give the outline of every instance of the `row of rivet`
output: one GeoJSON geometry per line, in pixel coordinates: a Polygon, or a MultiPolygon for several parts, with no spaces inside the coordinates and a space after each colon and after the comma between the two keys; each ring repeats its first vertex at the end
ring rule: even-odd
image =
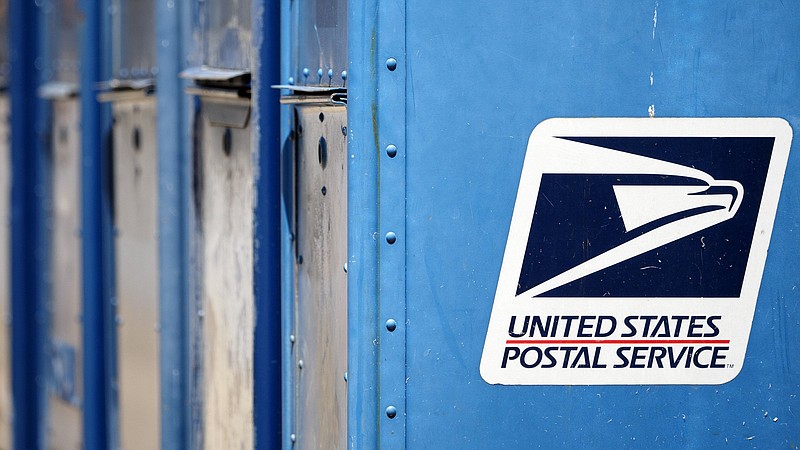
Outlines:
{"type": "MultiPolygon", "coordinates": [[[[385,323],[386,330],[390,333],[394,332],[397,327],[396,319],[388,318],[385,323]]],[[[397,408],[393,405],[388,405],[385,410],[386,416],[390,419],[394,419],[397,415],[397,408]]],[[[393,144],[386,145],[386,153],[388,157],[393,159],[397,154],[397,147],[393,144]]],[[[386,241],[389,245],[393,245],[397,240],[396,232],[388,231],[385,236],[386,241]]],[[[397,67],[397,60],[394,58],[388,58],[386,61],[386,66],[389,71],[395,71],[397,67]]]]}
{"type": "MultiPolygon", "coordinates": [[[[308,68],[303,68],[302,73],[305,83],[308,83],[308,79],[312,71],[308,68]]],[[[322,79],[326,72],[321,68],[317,69],[318,83],[320,84],[322,83],[322,79]]],[[[329,85],[331,84],[334,76],[334,72],[332,68],[327,70],[327,75],[329,79],[329,85]]],[[[342,70],[340,76],[343,82],[346,82],[347,78],[347,70],[342,70]]],[[[288,85],[294,85],[295,81],[294,77],[288,77],[288,85]]]]}

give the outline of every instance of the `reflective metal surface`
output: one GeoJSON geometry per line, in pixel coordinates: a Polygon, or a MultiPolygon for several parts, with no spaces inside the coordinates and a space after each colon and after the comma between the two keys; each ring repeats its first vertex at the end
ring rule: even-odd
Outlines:
{"type": "Polygon", "coordinates": [[[80,110],[78,99],[53,101],[52,144],[52,208],[51,263],[52,283],[49,306],[50,329],[50,361],[51,365],[48,402],[46,446],[52,449],[79,449],[82,445],[81,401],[82,395],[81,301],[82,295],[81,277],[80,200],[81,153],[80,148],[80,110]]]}
{"type": "Polygon", "coordinates": [[[313,0],[293,2],[293,7],[297,8],[298,20],[298,26],[292,36],[293,42],[291,47],[294,53],[293,58],[295,66],[295,78],[297,84],[313,84],[342,86],[344,82],[341,75],[343,71],[347,70],[347,2],[343,0],[313,0]]]}
{"type": "Polygon", "coordinates": [[[202,368],[200,394],[203,404],[202,422],[203,428],[203,447],[209,449],[247,449],[253,447],[253,342],[254,320],[253,265],[253,157],[250,126],[241,129],[212,126],[203,109],[199,134],[195,137],[200,146],[198,181],[195,194],[199,201],[201,244],[200,304],[202,368]]]}
{"type": "Polygon", "coordinates": [[[116,276],[118,402],[120,427],[120,442],[123,449],[157,449],[160,445],[160,414],[158,312],[157,182],[156,113],[155,97],[150,96],[134,101],[120,101],[113,103],[114,132],[114,205],[116,276]]]}
{"type": "Polygon", "coordinates": [[[9,225],[10,217],[10,194],[11,182],[8,116],[9,101],[7,95],[0,95],[0,450],[11,449],[12,428],[11,367],[11,358],[10,327],[11,323],[10,302],[10,229],[9,225]]]}
{"type": "Polygon", "coordinates": [[[79,28],[82,16],[78,8],[78,0],[42,0],[42,10],[45,15],[45,56],[44,60],[49,62],[44,66],[43,79],[78,83],[79,59],[79,28]]]}
{"type": "Polygon", "coordinates": [[[252,0],[198,0],[197,23],[194,31],[196,44],[199,48],[200,59],[196,64],[229,69],[251,69],[252,27],[252,0]]]}
{"type": "Polygon", "coordinates": [[[296,335],[295,349],[296,417],[297,443],[301,449],[346,448],[347,424],[347,386],[344,376],[347,369],[347,277],[345,269],[347,258],[347,146],[346,125],[347,111],[345,107],[302,106],[296,108],[298,120],[297,135],[297,201],[296,282],[297,290],[295,307],[296,335]]]}
{"type": "Polygon", "coordinates": [[[123,79],[150,78],[156,76],[155,49],[155,0],[111,0],[109,8],[112,30],[112,75],[123,79]]]}
{"type": "Polygon", "coordinates": [[[8,0],[0,0],[0,86],[6,87],[8,81],[8,77],[10,69],[9,53],[8,10],[8,0]]]}

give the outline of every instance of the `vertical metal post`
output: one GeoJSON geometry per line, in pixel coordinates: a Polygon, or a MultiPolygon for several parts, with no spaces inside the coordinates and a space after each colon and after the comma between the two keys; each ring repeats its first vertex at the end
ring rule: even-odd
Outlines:
{"type": "Polygon", "coordinates": [[[185,66],[191,5],[190,0],[156,0],[157,66],[159,70],[156,80],[157,92],[157,114],[159,251],[160,280],[159,285],[161,404],[161,446],[165,450],[190,448],[189,405],[189,354],[188,347],[190,298],[189,279],[190,264],[189,249],[191,195],[191,155],[188,149],[190,108],[184,92],[185,84],[177,75],[185,66]]]}
{"type": "Polygon", "coordinates": [[[355,448],[378,448],[381,416],[376,393],[380,391],[378,375],[378,346],[366,344],[378,341],[378,307],[376,299],[380,298],[378,269],[379,265],[379,239],[373,241],[372,236],[379,228],[376,210],[379,204],[379,187],[378,176],[381,153],[378,125],[377,70],[381,69],[377,63],[375,54],[378,25],[378,0],[369,0],[364,2],[351,1],[348,5],[348,55],[349,65],[348,88],[348,126],[350,130],[348,138],[348,153],[355,156],[349,159],[348,176],[348,328],[348,427],[349,443],[355,448]]]}
{"type": "Polygon", "coordinates": [[[10,89],[11,105],[11,153],[12,175],[11,222],[11,252],[12,384],[14,424],[13,436],[14,448],[23,449],[39,448],[41,441],[38,422],[40,415],[43,382],[39,375],[40,330],[37,326],[37,309],[42,291],[41,276],[44,267],[41,235],[39,226],[42,222],[42,190],[37,191],[41,177],[41,142],[37,134],[38,114],[42,106],[34,95],[40,81],[39,58],[39,17],[36,3],[25,0],[11,0],[9,6],[9,14],[11,77],[10,89]]]}
{"type": "Polygon", "coordinates": [[[254,395],[255,449],[280,449],[281,441],[281,221],[280,189],[281,185],[281,169],[280,114],[279,91],[269,87],[280,82],[281,47],[280,42],[280,0],[255,0],[254,5],[254,47],[256,54],[253,78],[254,104],[254,118],[256,125],[257,164],[256,179],[256,198],[254,216],[254,280],[256,314],[254,352],[254,395]]]}
{"type": "Polygon", "coordinates": [[[81,187],[82,222],[83,325],[82,332],[84,351],[83,371],[84,389],[84,419],[83,426],[84,448],[88,450],[108,448],[110,443],[109,402],[109,381],[111,353],[110,301],[113,284],[113,264],[110,209],[110,193],[108,189],[108,153],[103,141],[103,132],[108,128],[108,120],[96,98],[96,86],[103,78],[109,39],[104,39],[104,1],[83,0],[81,7],[85,18],[81,28],[80,51],[81,70],[80,75],[81,131],[82,164],[81,187]]]}

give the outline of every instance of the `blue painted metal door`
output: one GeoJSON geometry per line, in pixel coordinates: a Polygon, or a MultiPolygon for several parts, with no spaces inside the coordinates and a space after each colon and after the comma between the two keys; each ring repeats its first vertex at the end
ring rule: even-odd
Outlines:
{"type": "Polygon", "coordinates": [[[739,447],[786,448],[796,444],[799,428],[794,416],[800,390],[797,277],[792,273],[798,255],[798,148],[791,149],[744,363],[738,376],[726,384],[527,386],[488,385],[478,370],[529,138],[536,124],[553,117],[779,117],[798,127],[800,48],[796,36],[800,5],[781,1],[673,2],[534,2],[514,1],[489,4],[409,0],[399,7],[369,2],[351,15],[349,117],[351,130],[350,193],[350,438],[356,445],[419,448],[710,447],[739,447]],[[400,323],[392,332],[385,325],[390,318],[400,323]]]}

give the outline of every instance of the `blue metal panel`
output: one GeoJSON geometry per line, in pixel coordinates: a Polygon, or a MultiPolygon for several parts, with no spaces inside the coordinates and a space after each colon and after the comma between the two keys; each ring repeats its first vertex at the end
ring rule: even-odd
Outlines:
{"type": "Polygon", "coordinates": [[[253,120],[257,124],[256,131],[257,159],[254,237],[254,281],[256,316],[254,351],[254,397],[255,449],[278,449],[281,445],[282,429],[281,408],[282,330],[281,305],[281,148],[279,91],[269,87],[280,82],[281,53],[280,40],[280,0],[258,0],[253,2],[255,65],[253,81],[254,101],[253,120]]]}
{"type": "Polygon", "coordinates": [[[348,87],[348,152],[350,156],[348,170],[348,423],[348,444],[353,448],[377,448],[379,443],[379,425],[383,419],[380,413],[378,365],[379,357],[378,339],[380,331],[378,269],[379,248],[382,242],[376,209],[379,205],[379,166],[382,155],[378,126],[378,112],[377,97],[378,79],[376,71],[380,66],[376,60],[375,48],[378,30],[377,15],[378,5],[375,0],[363,2],[350,2],[348,12],[348,54],[349,64],[348,87]]]}
{"type": "Polygon", "coordinates": [[[37,112],[43,110],[41,102],[34,97],[40,81],[40,72],[35,63],[39,50],[39,14],[36,4],[25,0],[16,0],[9,3],[10,57],[11,64],[10,85],[11,108],[14,112],[11,116],[11,164],[12,168],[11,245],[12,385],[14,415],[13,448],[37,449],[42,442],[38,422],[41,413],[43,397],[41,379],[37,379],[41,362],[42,336],[37,324],[37,309],[41,302],[44,266],[42,231],[40,227],[43,222],[41,141],[38,132],[39,117],[37,112]]]}
{"type": "Polygon", "coordinates": [[[377,134],[380,145],[378,150],[379,182],[378,212],[379,222],[379,313],[378,317],[380,350],[379,367],[379,410],[381,414],[379,443],[382,448],[400,448],[405,445],[407,407],[405,399],[406,373],[406,334],[407,328],[405,296],[407,283],[406,270],[407,235],[406,230],[406,129],[396,125],[406,123],[406,110],[405,106],[407,70],[405,44],[406,30],[405,9],[387,2],[378,2],[378,29],[376,59],[377,87],[377,134]]]}
{"type": "Polygon", "coordinates": [[[84,19],[81,29],[80,52],[81,67],[80,82],[82,168],[81,185],[82,230],[83,338],[84,351],[83,370],[84,377],[83,424],[84,449],[104,449],[111,445],[110,437],[114,426],[111,422],[114,415],[110,409],[112,396],[109,380],[114,371],[112,312],[110,302],[113,289],[113,242],[111,232],[112,227],[110,206],[108,149],[102,137],[109,127],[108,111],[99,104],[94,94],[98,83],[108,77],[108,38],[104,20],[105,2],[87,1],[80,3],[84,19]]]}
{"type": "Polygon", "coordinates": [[[161,418],[161,447],[166,450],[176,450],[192,447],[190,420],[190,357],[188,339],[190,331],[189,318],[194,311],[190,304],[191,292],[189,281],[191,270],[189,237],[191,233],[191,209],[192,158],[189,149],[190,128],[192,113],[190,100],[182,93],[186,83],[176,75],[184,68],[189,43],[191,5],[189,1],[171,1],[156,1],[156,42],[160,43],[156,55],[156,65],[159,69],[156,79],[157,89],[157,116],[159,239],[159,284],[161,418]]]}
{"type": "MultiPolygon", "coordinates": [[[[502,2],[488,8],[475,4],[407,1],[406,122],[394,126],[407,129],[406,196],[407,414],[406,443],[409,448],[554,448],[580,446],[607,448],[650,446],[668,448],[734,445],[778,448],[792,445],[800,430],[792,415],[798,404],[798,293],[790,270],[798,262],[798,206],[797,144],[791,154],[744,367],[735,380],[719,386],[494,386],[482,381],[478,368],[528,137],[535,125],[549,117],[647,117],[650,109],[658,116],[708,117],[753,116],[785,117],[795,129],[798,125],[800,48],[795,37],[800,5],[776,1],[695,2],[690,5],[664,2],[502,2]]],[[[351,44],[351,124],[353,128],[351,173],[376,173],[375,163],[364,166],[370,137],[355,125],[370,123],[369,100],[355,96],[366,91],[353,66],[370,62],[369,43],[351,44]]],[[[365,314],[374,295],[374,275],[350,283],[351,318],[373,320],[365,314]]],[[[369,385],[353,389],[356,376],[351,378],[351,437],[360,438],[359,407],[370,400],[369,385]]],[[[367,326],[352,334],[351,371],[369,355],[367,326]]],[[[362,192],[368,176],[351,180],[351,219],[363,214],[354,205],[367,206],[362,192]]],[[[372,34],[359,15],[351,12],[351,43],[372,34]]],[[[351,230],[351,253],[374,248],[359,228],[351,230]]],[[[358,263],[374,261],[374,253],[353,254],[358,263]]],[[[366,274],[363,266],[351,276],[366,274]]]]}

